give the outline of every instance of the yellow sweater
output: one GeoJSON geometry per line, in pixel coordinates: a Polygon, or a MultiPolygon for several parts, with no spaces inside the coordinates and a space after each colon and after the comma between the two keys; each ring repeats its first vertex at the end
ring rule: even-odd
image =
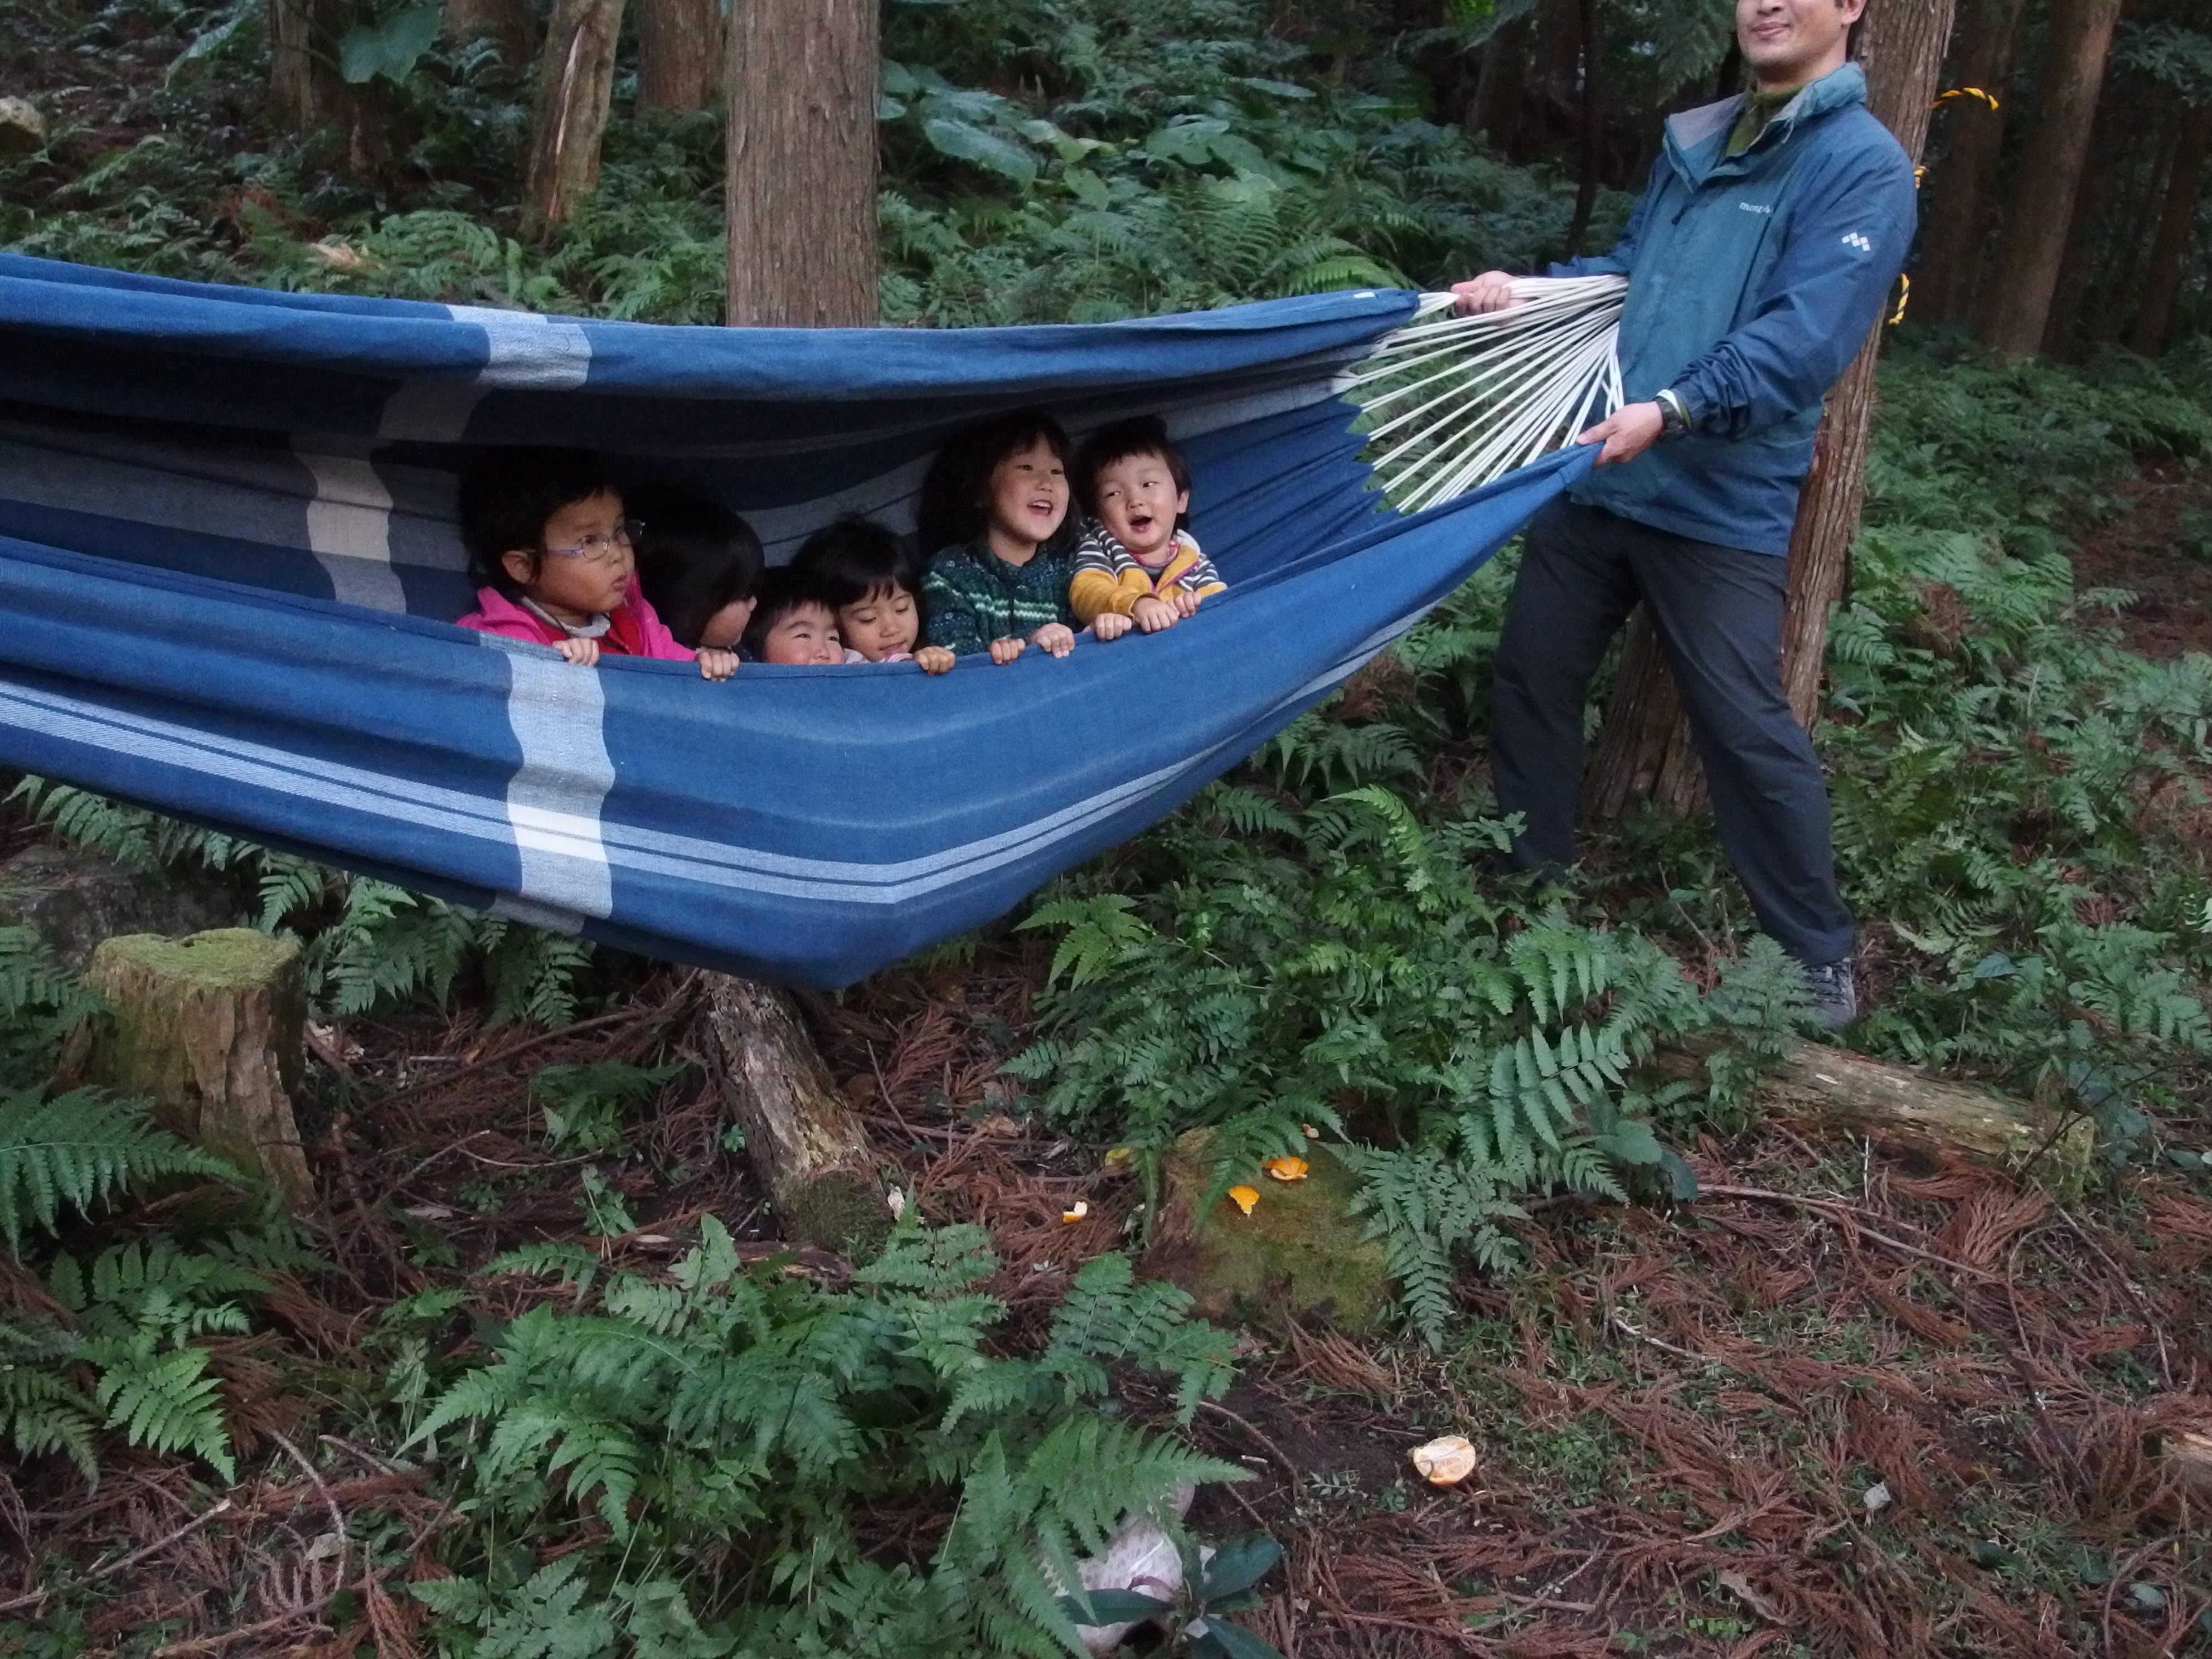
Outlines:
{"type": "Polygon", "coordinates": [[[1139,599],[1148,597],[1159,598],[1179,587],[1203,598],[1226,589],[1217,571],[1187,532],[1176,532],[1169,561],[1156,571],[1146,568],[1101,526],[1093,526],[1080,544],[1069,592],[1070,607],[1085,625],[1106,611],[1131,616],[1139,599]]]}

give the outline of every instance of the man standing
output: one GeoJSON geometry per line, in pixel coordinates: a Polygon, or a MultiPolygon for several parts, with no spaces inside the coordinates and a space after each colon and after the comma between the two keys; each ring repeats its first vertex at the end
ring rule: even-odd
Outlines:
{"type": "MultiPolygon", "coordinates": [[[[1863,72],[1848,58],[1849,33],[1868,0],[1735,0],[1736,34],[1755,89],[1668,120],[1662,157],[1620,242],[1609,254],[1551,268],[1553,276],[1619,273],[1631,279],[1620,332],[1626,405],[1578,441],[1601,446],[1594,472],[1532,521],[1501,638],[1494,684],[1492,757],[1499,809],[1525,821],[1510,859],[1516,868],[1559,867],[1572,862],[1586,687],[1613,635],[1640,599],[1681,694],[1710,787],[1721,842],[1765,931],[1806,967],[1817,1023],[1837,1030],[1855,1017],[1854,922],[1836,887],[1826,783],[1809,738],[1791,712],[1779,684],[1786,552],[1826,391],[1858,351],[1902,265],[1915,229],[1914,170],[1899,143],[1865,108],[1863,72]]],[[[1492,312],[1514,304],[1507,275],[1492,271],[1455,287],[1462,312],[1492,312]]]]}

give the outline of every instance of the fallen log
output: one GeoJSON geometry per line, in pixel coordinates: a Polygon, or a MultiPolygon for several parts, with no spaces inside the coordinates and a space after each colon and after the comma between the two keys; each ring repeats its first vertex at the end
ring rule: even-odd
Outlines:
{"type": "Polygon", "coordinates": [[[295,1209],[312,1203],[315,1191],[292,1109],[291,1091],[299,1083],[306,1006],[298,945],[249,929],[222,928],[174,939],[146,933],[104,939],[94,951],[85,980],[109,1005],[70,1045],[79,1057],[64,1063],[83,1080],[149,1099],[158,1121],[277,1188],[295,1209]]]}
{"type": "Polygon", "coordinates": [[[892,1218],[875,1156],[860,1118],[836,1093],[790,999],[773,986],[722,974],[706,975],[702,1018],[711,1066],[789,1241],[854,1255],[869,1255],[888,1232],[892,1218]]]}
{"type": "MultiPolygon", "coordinates": [[[[2063,1188],[2078,1184],[2089,1170],[2094,1150],[2094,1127],[2086,1117],[2069,1117],[2047,1106],[1836,1048],[1802,1042],[1793,1045],[1778,1068],[1758,1079],[1755,1098],[1766,1115],[1812,1129],[1863,1136],[1884,1148],[1936,1160],[1955,1160],[2021,1172],[2035,1172],[2063,1188]]],[[[1703,1062],[1694,1054],[1675,1052],[1657,1057],[1654,1067],[1668,1077],[1702,1079],[1703,1062]]]]}

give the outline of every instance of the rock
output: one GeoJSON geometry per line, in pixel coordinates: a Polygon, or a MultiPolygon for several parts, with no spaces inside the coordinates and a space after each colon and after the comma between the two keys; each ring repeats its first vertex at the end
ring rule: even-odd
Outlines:
{"type": "Polygon", "coordinates": [[[1305,1179],[1282,1182],[1255,1170],[1249,1184],[1259,1194],[1248,1215],[1227,1196],[1218,1200],[1200,1221],[1194,1207],[1209,1183],[1205,1130],[1181,1136],[1167,1161],[1161,1215],[1144,1267],[1152,1276],[1168,1279],[1192,1294],[1202,1316],[1224,1320],[1320,1319],[1349,1330],[1378,1324],[1390,1304],[1391,1289],[1382,1243],[1362,1237],[1367,1222],[1348,1207],[1359,1186],[1356,1176],[1321,1145],[1307,1144],[1305,1179]]]}
{"type": "Polygon", "coordinates": [[[63,969],[82,976],[100,940],[130,933],[186,934],[231,923],[240,912],[239,895],[218,877],[182,881],[159,872],[147,872],[76,850],[44,844],[32,847],[0,866],[0,925],[32,927],[46,939],[63,969]]]}
{"type": "Polygon", "coordinates": [[[0,159],[12,159],[31,154],[45,148],[49,131],[44,115],[27,100],[15,97],[0,98],[0,159]]]}
{"type": "Polygon", "coordinates": [[[149,1099],[162,1124],[278,1188],[295,1208],[312,1202],[314,1191],[289,1097],[300,1078],[306,1004],[298,945],[246,928],[224,928],[174,939],[141,933],[107,939],[94,952],[86,982],[108,1001],[110,1012],[92,1023],[83,1044],[81,1080],[149,1099]]]}

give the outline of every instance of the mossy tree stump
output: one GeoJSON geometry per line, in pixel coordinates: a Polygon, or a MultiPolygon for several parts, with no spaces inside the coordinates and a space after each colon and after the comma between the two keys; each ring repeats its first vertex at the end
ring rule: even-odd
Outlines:
{"type": "Polygon", "coordinates": [[[1144,1264],[1146,1273],[1171,1281],[1194,1296],[1197,1313],[1216,1320],[1316,1319],[1353,1331],[1379,1323],[1393,1295],[1382,1244],[1364,1236],[1368,1221],[1349,1208],[1360,1187],[1357,1176],[1323,1146],[1309,1142],[1301,1152],[1308,1167],[1304,1179],[1282,1182],[1255,1169],[1241,1180],[1259,1194],[1248,1213],[1228,1196],[1199,1210],[1213,1177],[1206,1131],[1197,1129],[1179,1138],[1166,1163],[1160,1214],[1144,1264]]]}
{"type": "Polygon", "coordinates": [[[295,1207],[312,1203],[314,1189],[295,1119],[290,1095],[299,1080],[306,1005],[298,945],[252,930],[227,927],[173,939],[150,933],[106,939],[94,950],[86,979],[111,1007],[88,1030],[79,1076],[120,1094],[146,1097],[162,1124],[276,1188],[295,1207]]]}
{"type": "Polygon", "coordinates": [[[703,1025],[726,1102],[745,1136],[747,1150],[767,1187],[787,1240],[859,1256],[872,1254],[889,1232],[892,1218],[877,1161],[860,1118],[836,1091],[789,997],[772,986],[723,974],[708,974],[703,1025]]]}

